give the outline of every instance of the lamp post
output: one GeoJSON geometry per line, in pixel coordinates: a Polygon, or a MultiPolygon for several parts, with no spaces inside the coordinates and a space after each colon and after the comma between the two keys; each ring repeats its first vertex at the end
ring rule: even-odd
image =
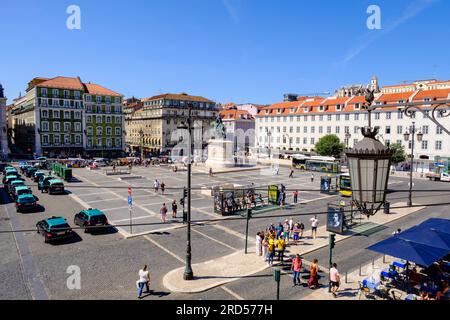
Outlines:
{"type": "Polygon", "coordinates": [[[181,129],[188,129],[188,146],[187,151],[188,155],[187,174],[187,242],[185,266],[185,270],[183,276],[183,280],[193,280],[193,272],[191,264],[192,255],[191,254],[191,163],[192,141],[191,132],[192,126],[191,121],[192,105],[190,102],[188,105],[188,109],[187,126],[182,124],[176,128],[181,129]]]}
{"type": "Polygon", "coordinates": [[[271,157],[271,138],[272,134],[270,130],[266,128],[266,132],[268,137],[269,145],[268,150],[269,148],[268,152],[269,150],[268,154],[269,152],[269,161],[271,157]]]}
{"type": "Polygon", "coordinates": [[[139,131],[140,139],[140,146],[141,160],[142,160],[144,156],[143,153],[144,153],[143,150],[143,144],[144,146],[143,139],[144,133],[142,127],[139,131]]]}
{"type": "Polygon", "coordinates": [[[410,175],[409,189],[409,193],[408,197],[407,206],[411,207],[412,205],[412,190],[413,184],[412,180],[414,161],[414,155],[415,137],[416,134],[417,138],[417,142],[421,142],[423,138],[423,133],[421,132],[417,132],[417,130],[415,126],[415,122],[412,122],[412,127],[410,127],[408,131],[404,133],[404,140],[406,141],[410,141],[410,135],[411,137],[411,144],[410,165],[410,170],[409,177],[410,175]]]}
{"type": "Polygon", "coordinates": [[[345,134],[346,144],[347,149],[349,145],[349,140],[351,137],[352,136],[350,132],[346,132],[345,134]]]}
{"type": "Polygon", "coordinates": [[[371,113],[376,107],[373,103],[375,98],[372,90],[366,89],[365,94],[366,103],[362,106],[369,112],[369,126],[360,129],[364,138],[360,141],[352,148],[346,150],[346,155],[348,159],[351,181],[353,202],[361,213],[369,217],[375,214],[385,202],[386,198],[386,190],[388,183],[390,163],[393,151],[381,143],[376,137],[380,127],[371,128],[371,113]]]}

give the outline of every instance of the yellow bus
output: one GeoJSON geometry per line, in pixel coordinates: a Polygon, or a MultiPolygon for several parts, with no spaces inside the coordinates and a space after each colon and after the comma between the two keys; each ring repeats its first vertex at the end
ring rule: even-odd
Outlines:
{"type": "Polygon", "coordinates": [[[348,173],[344,173],[339,176],[339,187],[340,187],[339,191],[342,196],[348,197],[352,196],[351,183],[350,175],[348,173]]]}

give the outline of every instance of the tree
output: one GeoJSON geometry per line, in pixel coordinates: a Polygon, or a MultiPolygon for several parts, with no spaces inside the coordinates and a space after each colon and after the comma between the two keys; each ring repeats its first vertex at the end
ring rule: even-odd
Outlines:
{"type": "Polygon", "coordinates": [[[394,150],[394,153],[391,160],[393,164],[397,164],[405,161],[406,159],[406,155],[404,147],[400,144],[398,143],[394,143],[389,146],[390,149],[394,150]]]}
{"type": "Polygon", "coordinates": [[[339,139],[336,135],[335,135],[329,134],[331,135],[326,135],[319,139],[315,146],[315,149],[318,154],[322,156],[331,156],[337,158],[339,158],[342,154],[345,147],[345,146],[339,139]]]}

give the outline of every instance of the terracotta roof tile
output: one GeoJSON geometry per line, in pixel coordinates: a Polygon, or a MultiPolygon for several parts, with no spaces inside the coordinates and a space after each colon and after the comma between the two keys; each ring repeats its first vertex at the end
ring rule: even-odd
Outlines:
{"type": "Polygon", "coordinates": [[[148,98],[141,100],[144,102],[161,99],[180,100],[190,101],[199,102],[214,103],[214,102],[210,100],[200,96],[195,96],[189,95],[185,93],[177,94],[168,93],[166,94],[158,95],[148,98]]]}
{"type": "Polygon", "coordinates": [[[87,83],[83,84],[85,85],[87,93],[91,94],[92,95],[99,95],[112,96],[116,96],[120,97],[121,96],[120,94],[106,88],[102,86],[95,84],[91,84],[87,83]]]}
{"type": "Polygon", "coordinates": [[[450,89],[439,89],[435,90],[426,90],[420,91],[414,96],[413,101],[418,101],[422,100],[426,98],[429,98],[433,100],[442,100],[449,99],[450,93],[450,89]]]}
{"type": "MultiPolygon", "coordinates": [[[[83,91],[84,89],[83,85],[79,78],[67,77],[57,77],[53,78],[37,84],[39,87],[54,88],[62,89],[77,90],[83,91]]],[[[35,79],[39,79],[41,78],[37,78],[35,79]]]]}

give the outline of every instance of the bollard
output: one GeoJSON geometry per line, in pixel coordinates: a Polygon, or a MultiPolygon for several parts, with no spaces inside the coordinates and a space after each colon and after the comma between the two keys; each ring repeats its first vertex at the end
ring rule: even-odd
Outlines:
{"type": "Polygon", "coordinates": [[[359,266],[359,276],[362,276],[361,271],[361,263],[359,266]]]}
{"type": "Polygon", "coordinates": [[[374,267],[375,258],[373,256],[372,263],[372,270],[374,267]]]}
{"type": "Polygon", "coordinates": [[[348,273],[346,270],[345,275],[345,282],[347,285],[348,281],[348,273]]]}
{"type": "Polygon", "coordinates": [[[383,264],[385,264],[386,263],[385,258],[387,256],[383,255],[383,264]]]}

